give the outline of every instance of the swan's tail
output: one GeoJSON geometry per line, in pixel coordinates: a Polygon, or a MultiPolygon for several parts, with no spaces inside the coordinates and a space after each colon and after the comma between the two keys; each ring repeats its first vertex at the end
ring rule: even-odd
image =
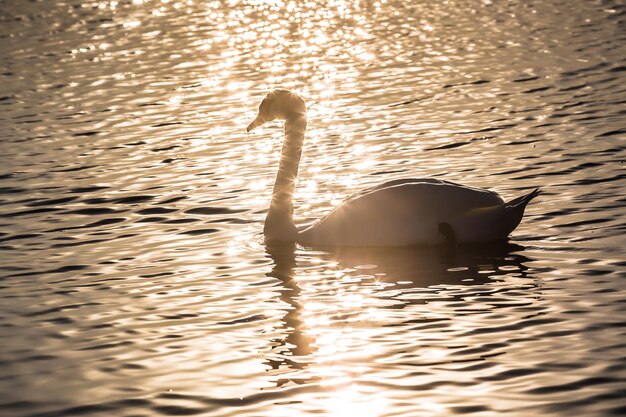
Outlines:
{"type": "Polygon", "coordinates": [[[504,210],[502,222],[506,230],[506,235],[510,234],[518,226],[522,219],[526,207],[529,202],[541,193],[541,189],[537,188],[528,194],[514,199],[504,205],[504,210]]]}
{"type": "Polygon", "coordinates": [[[537,188],[526,195],[516,198],[505,204],[506,209],[511,209],[522,206],[522,210],[529,202],[541,193],[541,189],[537,188]]]}

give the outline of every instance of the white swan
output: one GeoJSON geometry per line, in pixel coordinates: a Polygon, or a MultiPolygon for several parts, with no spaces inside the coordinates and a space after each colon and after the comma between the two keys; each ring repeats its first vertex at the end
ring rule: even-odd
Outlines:
{"type": "Polygon", "coordinates": [[[521,221],[526,204],[539,194],[539,189],[506,203],[498,194],[487,190],[469,187],[437,179],[406,179],[390,181],[378,186],[366,189],[352,196],[327,215],[301,231],[294,225],[292,200],[307,122],[305,102],[292,91],[278,89],[270,92],[260,105],[258,116],[247,128],[248,132],[268,121],[279,119],[285,119],[285,138],[271,202],[264,228],[266,241],[291,241],[313,245],[352,246],[395,246],[448,243],[453,244],[489,242],[506,239],[521,221]]]}

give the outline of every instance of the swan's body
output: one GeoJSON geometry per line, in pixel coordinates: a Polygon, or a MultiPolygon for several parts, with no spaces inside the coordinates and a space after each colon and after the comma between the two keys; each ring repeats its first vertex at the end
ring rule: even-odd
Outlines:
{"type": "Polygon", "coordinates": [[[278,118],[285,119],[285,141],[272,199],[264,228],[266,239],[272,241],[296,241],[304,244],[342,246],[398,246],[424,244],[436,244],[451,240],[455,243],[476,243],[503,240],[520,224],[527,203],[538,194],[538,190],[507,203],[496,193],[485,190],[434,179],[407,179],[391,181],[365,190],[352,196],[327,215],[303,230],[298,230],[293,221],[292,199],[306,126],[306,108],[302,99],[294,93],[284,90],[275,90],[264,99],[259,109],[259,115],[248,127],[248,131],[268,121],[278,118]]]}

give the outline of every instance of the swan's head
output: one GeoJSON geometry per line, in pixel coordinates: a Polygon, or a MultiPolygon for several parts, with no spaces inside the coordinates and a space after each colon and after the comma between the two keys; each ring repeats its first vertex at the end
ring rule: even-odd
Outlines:
{"type": "Polygon", "coordinates": [[[247,133],[255,128],[265,123],[276,119],[283,120],[294,117],[299,117],[306,114],[306,106],[303,99],[298,95],[292,91],[280,89],[276,89],[271,92],[264,98],[259,107],[259,113],[255,119],[247,128],[247,133]]]}

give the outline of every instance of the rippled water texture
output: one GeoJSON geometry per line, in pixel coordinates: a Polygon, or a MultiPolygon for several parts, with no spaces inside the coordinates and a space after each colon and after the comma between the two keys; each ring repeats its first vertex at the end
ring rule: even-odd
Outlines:
{"type": "Polygon", "coordinates": [[[626,142],[626,6],[622,0],[305,2],[205,1],[4,1],[0,1],[0,212],[0,415],[5,416],[298,416],[302,415],[381,416],[519,415],[606,416],[626,414],[625,156],[626,142]],[[247,135],[245,131],[264,95],[277,85],[298,90],[309,105],[309,128],[295,198],[297,224],[311,222],[356,190],[395,178],[434,177],[492,189],[509,199],[540,185],[545,192],[528,207],[526,217],[507,245],[460,249],[454,255],[441,248],[351,249],[334,250],[262,243],[262,227],[278,162],[283,130],[277,122],[247,135]]]}

